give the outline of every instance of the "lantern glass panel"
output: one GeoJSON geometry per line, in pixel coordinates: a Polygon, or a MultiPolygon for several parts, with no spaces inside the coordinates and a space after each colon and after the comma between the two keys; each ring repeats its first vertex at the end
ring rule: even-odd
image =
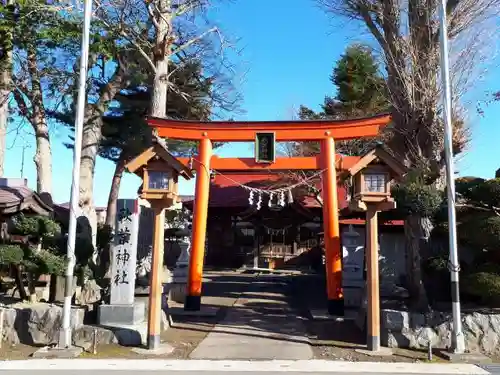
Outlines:
{"type": "Polygon", "coordinates": [[[384,174],[366,174],[364,177],[365,187],[364,187],[366,192],[373,193],[386,193],[386,175],[384,174]]]}
{"type": "Polygon", "coordinates": [[[159,171],[149,171],[148,174],[148,188],[151,189],[155,189],[168,190],[169,186],[169,175],[167,172],[159,171]]]}

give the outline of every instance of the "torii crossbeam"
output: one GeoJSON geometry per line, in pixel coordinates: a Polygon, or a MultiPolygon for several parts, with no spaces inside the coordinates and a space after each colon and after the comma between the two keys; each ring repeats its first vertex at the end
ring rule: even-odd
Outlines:
{"type": "Polygon", "coordinates": [[[158,136],[173,139],[199,141],[198,152],[193,166],[196,172],[195,202],[193,215],[192,246],[185,306],[185,310],[199,310],[201,306],[201,297],[203,264],[206,234],[210,179],[210,169],[214,167],[219,170],[280,170],[317,169],[322,170],[323,222],[325,243],[328,310],[332,315],[343,315],[342,271],[338,211],[335,141],[377,136],[382,128],[389,124],[391,120],[389,115],[384,114],[365,118],[328,121],[323,120],[313,121],[256,121],[252,122],[234,121],[199,122],[154,118],[148,118],[148,124],[156,129],[158,136]],[[277,158],[273,163],[265,164],[258,163],[247,158],[217,158],[212,155],[212,142],[248,142],[255,141],[256,134],[262,132],[273,133],[276,141],[320,141],[321,153],[316,157],[277,158]]]}

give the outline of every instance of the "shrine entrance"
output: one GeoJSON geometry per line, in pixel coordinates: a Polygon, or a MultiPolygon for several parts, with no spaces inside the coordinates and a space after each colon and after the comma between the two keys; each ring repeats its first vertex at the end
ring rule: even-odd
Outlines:
{"type": "Polygon", "coordinates": [[[321,175],[322,185],[324,242],[325,246],[328,307],[329,313],[333,315],[343,315],[342,272],[337,190],[337,168],[342,161],[335,153],[335,141],[377,136],[381,128],[390,123],[390,115],[379,115],[362,119],[327,121],[320,120],[312,121],[237,122],[202,122],[149,118],[147,123],[156,130],[158,136],[173,139],[199,141],[198,154],[191,159],[185,158],[180,161],[187,166],[192,162],[192,167],[196,173],[195,202],[193,210],[192,245],[190,257],[185,309],[197,311],[201,309],[202,280],[206,235],[211,170],[224,171],[261,171],[318,170],[321,175]],[[219,158],[212,154],[212,142],[256,142],[256,158],[219,158]],[[320,142],[320,155],[308,157],[292,157],[276,158],[275,142],[301,142],[320,142]]]}

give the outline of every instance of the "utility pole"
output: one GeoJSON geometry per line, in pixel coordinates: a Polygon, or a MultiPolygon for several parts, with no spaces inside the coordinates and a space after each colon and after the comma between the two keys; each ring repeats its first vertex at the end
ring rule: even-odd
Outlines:
{"type": "Polygon", "coordinates": [[[70,205],[69,225],[67,245],[67,265],[65,275],[65,291],[62,321],[58,345],[58,349],[70,348],[72,345],[72,340],[70,320],[71,312],[71,303],[73,288],[73,274],[75,263],[75,250],[77,221],[79,214],[79,188],[80,166],[82,142],[86,96],[86,86],[88,66],[90,24],[92,12],[92,0],[84,0],[84,20],[81,50],[79,78],[79,86],[75,124],[75,138],[70,205]]]}
{"type": "Polygon", "coordinates": [[[444,144],[446,164],[449,232],[449,268],[451,276],[452,309],[453,321],[453,328],[451,340],[451,350],[457,354],[462,354],[465,350],[464,336],[462,330],[459,288],[459,265],[457,245],[456,219],[455,200],[455,181],[454,164],[452,146],[452,110],[451,87],[449,67],[447,15],[446,10],[447,0],[441,0],[439,3],[440,33],[441,61],[441,72],[443,91],[444,125],[444,144]]]}

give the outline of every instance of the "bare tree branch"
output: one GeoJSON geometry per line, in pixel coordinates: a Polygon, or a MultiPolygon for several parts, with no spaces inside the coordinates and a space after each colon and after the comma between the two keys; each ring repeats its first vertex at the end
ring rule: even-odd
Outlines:
{"type": "MultiPolygon", "coordinates": [[[[426,165],[431,174],[439,174],[444,164],[443,141],[443,127],[440,115],[442,111],[440,100],[441,92],[439,61],[439,29],[437,0],[413,0],[409,1],[387,0],[316,0],[325,10],[335,15],[358,21],[363,24],[380,46],[387,73],[388,86],[393,108],[393,140],[392,145],[399,154],[404,156],[408,165],[426,165]]],[[[448,2],[449,36],[451,44],[451,56],[455,129],[454,140],[455,151],[460,151],[466,147],[469,133],[462,118],[458,117],[463,113],[461,99],[483,73],[484,66],[489,56],[487,51],[492,49],[492,41],[487,35],[495,34],[498,26],[494,23],[500,10],[500,0],[465,0],[448,2]],[[485,33],[484,29],[489,29],[492,33],[485,33]]]]}

